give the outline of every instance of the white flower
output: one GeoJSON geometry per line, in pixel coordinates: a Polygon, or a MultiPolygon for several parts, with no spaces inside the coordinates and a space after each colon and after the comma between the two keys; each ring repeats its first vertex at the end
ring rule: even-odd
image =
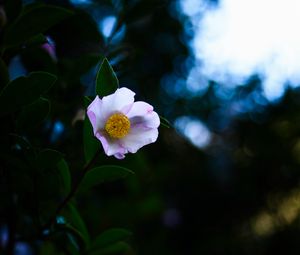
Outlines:
{"type": "Polygon", "coordinates": [[[88,107],[87,114],[92,125],[94,134],[101,142],[105,152],[109,156],[113,155],[119,159],[123,159],[128,152],[133,153],[145,145],[155,142],[158,136],[158,127],[160,124],[160,120],[158,114],[153,111],[153,107],[149,104],[141,101],[134,102],[135,93],[125,87],[116,90],[113,94],[106,96],[101,99],[97,96],[94,100],[88,107]]]}

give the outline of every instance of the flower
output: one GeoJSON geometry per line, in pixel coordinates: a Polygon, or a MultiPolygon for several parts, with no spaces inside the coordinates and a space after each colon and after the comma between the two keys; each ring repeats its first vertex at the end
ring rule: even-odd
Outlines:
{"type": "Polygon", "coordinates": [[[160,124],[160,120],[158,115],[150,104],[140,101],[134,102],[135,93],[127,88],[124,87],[116,90],[113,94],[106,96],[101,99],[97,96],[88,107],[87,114],[92,125],[94,134],[101,143],[107,156],[114,156],[119,159],[123,159],[126,153],[136,153],[140,148],[157,140],[158,134],[158,127],[160,124]]]}

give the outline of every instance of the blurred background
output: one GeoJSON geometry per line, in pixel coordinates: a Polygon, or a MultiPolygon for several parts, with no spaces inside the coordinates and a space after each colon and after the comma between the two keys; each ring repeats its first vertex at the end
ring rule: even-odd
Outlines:
{"type": "MultiPolygon", "coordinates": [[[[46,31],[48,42],[39,47],[24,47],[16,54],[9,52],[5,57],[9,67],[10,80],[32,71],[43,70],[58,75],[59,81],[50,92],[52,103],[51,113],[43,124],[37,128],[22,131],[36,144],[53,148],[63,152],[70,165],[71,171],[78,172],[83,161],[82,130],[84,110],[82,95],[94,96],[95,76],[102,58],[106,56],[115,70],[121,85],[135,90],[137,99],[153,104],[157,112],[171,122],[171,128],[160,127],[159,141],[144,148],[134,155],[128,155],[124,161],[103,157],[100,161],[125,165],[137,174],[124,180],[101,185],[78,197],[77,201],[79,210],[86,223],[92,237],[110,227],[124,227],[133,232],[130,242],[132,249],[125,254],[157,255],[220,254],[258,255],[279,254],[300,254],[300,244],[300,42],[298,26],[300,20],[300,3],[296,0],[242,0],[50,0],[40,1],[23,1],[24,4],[43,2],[64,7],[73,10],[76,14],[46,31]]],[[[24,243],[26,252],[20,248],[19,254],[34,254],[32,245],[24,243]]]]}

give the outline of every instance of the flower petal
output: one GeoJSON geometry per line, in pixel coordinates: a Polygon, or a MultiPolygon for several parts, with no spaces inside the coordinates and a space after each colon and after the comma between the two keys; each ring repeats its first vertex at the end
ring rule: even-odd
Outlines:
{"type": "Polygon", "coordinates": [[[96,136],[100,141],[103,147],[104,151],[107,156],[112,156],[113,154],[116,158],[121,159],[125,158],[124,153],[125,155],[128,151],[121,145],[117,139],[112,139],[109,137],[99,132],[97,132],[96,136]]]}
{"type": "Polygon", "coordinates": [[[156,141],[158,136],[158,129],[156,128],[148,128],[142,125],[138,125],[133,127],[128,135],[120,140],[121,143],[124,148],[130,152],[133,153],[137,152],[137,150],[146,145],[152,143],[156,141]]]}
{"type": "Polygon", "coordinates": [[[96,135],[97,131],[102,128],[103,128],[104,124],[104,120],[102,112],[102,101],[97,95],[96,97],[88,107],[87,112],[87,114],[89,118],[92,125],[94,134],[96,135]]]}
{"type": "Polygon", "coordinates": [[[111,95],[103,97],[102,100],[103,113],[105,118],[107,118],[112,114],[116,112],[121,112],[125,109],[127,111],[129,110],[128,106],[132,105],[134,101],[134,99],[135,93],[129,89],[124,87],[123,88],[117,89],[115,93],[111,95]]]}
{"type": "Polygon", "coordinates": [[[159,117],[157,113],[153,111],[153,107],[149,104],[144,102],[139,101],[134,103],[133,103],[132,107],[126,115],[130,120],[131,126],[140,125],[150,128],[156,128],[160,125],[160,121],[159,117]]]}

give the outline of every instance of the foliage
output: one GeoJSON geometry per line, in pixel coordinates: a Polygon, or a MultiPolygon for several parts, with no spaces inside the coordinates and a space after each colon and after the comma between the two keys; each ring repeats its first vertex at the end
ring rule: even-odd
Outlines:
{"type": "Polygon", "coordinates": [[[132,0],[94,0],[87,4],[73,5],[74,1],[62,0],[32,1],[10,0],[0,6],[0,112],[1,122],[0,145],[0,253],[12,255],[22,246],[30,254],[92,254],[136,254],[149,255],[216,254],[263,255],[280,253],[297,255],[300,251],[299,240],[299,218],[300,96],[299,90],[289,90],[281,101],[271,104],[259,98],[260,80],[254,76],[245,87],[239,87],[231,94],[212,81],[204,94],[186,93],[174,83],[164,86],[165,76],[173,72],[185,78],[188,71],[183,59],[189,57],[182,32],[190,22],[184,18],[184,26],[177,20],[174,1],[132,0]],[[145,99],[154,104],[162,116],[161,123],[169,129],[161,128],[158,143],[121,161],[105,157],[99,142],[93,135],[90,123],[85,117],[85,110],[97,93],[102,96],[114,91],[120,84],[134,89],[139,100],[145,99]],[[193,116],[206,124],[212,135],[211,143],[205,148],[197,149],[172,128],[177,116],[193,116]],[[110,33],[103,33],[102,22],[108,17],[116,17],[116,22],[110,33]],[[8,240],[3,244],[6,234],[8,240]]]}

